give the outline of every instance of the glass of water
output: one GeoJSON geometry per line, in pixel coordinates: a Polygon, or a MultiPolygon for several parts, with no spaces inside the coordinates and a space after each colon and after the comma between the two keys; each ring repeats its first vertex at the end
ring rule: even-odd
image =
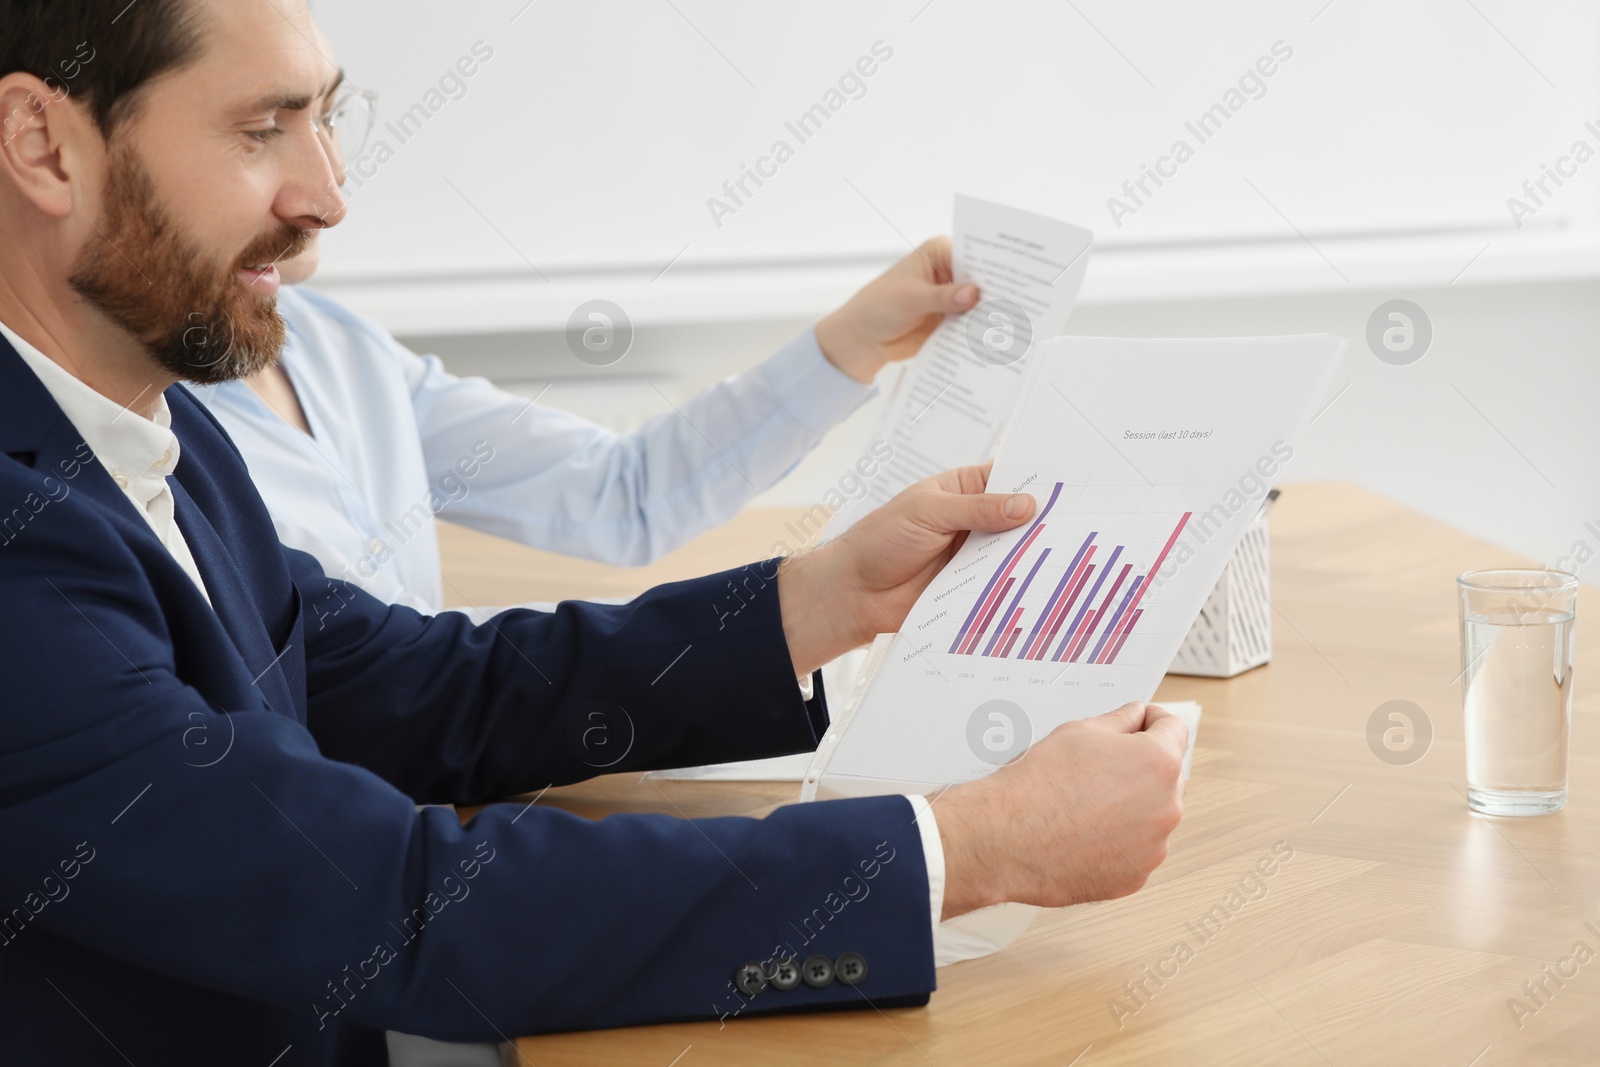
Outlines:
{"type": "Polygon", "coordinates": [[[1541,815],[1559,811],[1566,804],[1577,578],[1569,573],[1543,570],[1489,570],[1462,574],[1459,579],[1468,804],[1474,811],[1497,816],[1541,815]]]}

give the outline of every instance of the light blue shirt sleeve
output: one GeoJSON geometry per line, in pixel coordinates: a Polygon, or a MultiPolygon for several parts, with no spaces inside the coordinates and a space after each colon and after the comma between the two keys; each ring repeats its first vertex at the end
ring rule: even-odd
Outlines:
{"type": "Polygon", "coordinates": [[[577,416],[506,393],[482,379],[460,379],[446,372],[436,358],[418,358],[396,345],[395,357],[410,385],[430,481],[437,482],[476,440],[488,440],[496,452],[461,500],[450,502],[440,517],[544,549],[619,565],[645,565],[733,516],[757,493],[777,483],[835,425],[869,397],[872,389],[847,377],[825,359],[809,329],[754,369],[711,385],[674,410],[657,415],[633,433],[616,434],[577,416]]]}
{"type": "Polygon", "coordinates": [[[441,518],[547,550],[619,565],[646,564],[734,515],[756,494],[778,482],[834,426],[875,392],[829,364],[809,329],[751,370],[714,384],[631,433],[617,434],[576,415],[503,391],[484,379],[452,376],[437,358],[416,355],[374,322],[311,290],[290,286],[280,293],[279,310],[289,328],[282,362],[314,432],[311,438],[292,427],[243,382],[192,389],[231,434],[244,456],[284,543],[315,554],[329,573],[352,580],[386,601],[438,612],[443,597],[434,520],[441,518]]]}

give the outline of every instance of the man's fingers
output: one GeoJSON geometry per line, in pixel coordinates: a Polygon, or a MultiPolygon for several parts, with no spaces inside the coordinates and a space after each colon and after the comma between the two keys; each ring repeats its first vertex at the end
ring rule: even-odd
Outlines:
{"type": "Polygon", "coordinates": [[[944,471],[928,480],[934,487],[950,492],[961,494],[980,494],[985,492],[992,465],[992,460],[983,464],[954,468],[944,471]]]}
{"type": "Polygon", "coordinates": [[[933,276],[932,280],[936,283],[947,283],[951,281],[952,241],[949,236],[938,236],[926,240],[919,248],[902,262],[914,264],[920,270],[931,267],[933,276]]]}
{"type": "Polygon", "coordinates": [[[937,296],[940,303],[937,309],[948,313],[959,313],[969,310],[978,303],[980,293],[978,287],[970,283],[942,286],[937,291],[937,296]]]}
{"type": "MultiPolygon", "coordinates": [[[[1119,733],[1135,733],[1140,731],[1146,723],[1147,706],[1143,702],[1134,701],[1127,703],[1112,711],[1083,721],[1087,725],[1119,733]]],[[[1164,715],[1169,713],[1160,712],[1164,715]]]]}
{"type": "Polygon", "coordinates": [[[942,530],[952,532],[962,531],[999,532],[1013,529],[1032,517],[1037,507],[1035,499],[1029,494],[1004,494],[982,493],[961,494],[945,493],[926,497],[931,513],[927,517],[931,524],[942,530]]]}
{"type": "Polygon", "coordinates": [[[906,310],[913,315],[919,317],[930,315],[955,315],[963,313],[977,305],[981,294],[977,286],[971,283],[954,284],[929,283],[925,280],[918,280],[905,292],[906,310]]]}
{"type": "Polygon", "coordinates": [[[901,262],[914,271],[920,282],[909,289],[916,314],[959,314],[977,305],[981,295],[977,286],[969,282],[956,284],[952,276],[951,260],[952,246],[949,236],[940,236],[924,242],[916,252],[901,262]]]}
{"type": "Polygon", "coordinates": [[[1157,705],[1146,705],[1143,724],[1145,733],[1155,736],[1171,746],[1180,759],[1188,749],[1189,731],[1186,722],[1157,705]]]}

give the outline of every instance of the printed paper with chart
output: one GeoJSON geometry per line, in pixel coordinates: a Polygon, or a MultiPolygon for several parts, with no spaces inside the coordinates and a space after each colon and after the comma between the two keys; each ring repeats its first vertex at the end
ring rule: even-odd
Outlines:
{"type": "Polygon", "coordinates": [[[1161,340],[1058,338],[1039,352],[990,477],[991,492],[1028,491],[1039,501],[1035,518],[1014,532],[972,537],[920,598],[855,711],[826,745],[826,766],[815,766],[823,795],[854,795],[942,785],[982,776],[1064,721],[1100,714],[1129,700],[1149,700],[1272,482],[1325,395],[1344,342],[1320,335],[1237,339],[1161,340]]]}

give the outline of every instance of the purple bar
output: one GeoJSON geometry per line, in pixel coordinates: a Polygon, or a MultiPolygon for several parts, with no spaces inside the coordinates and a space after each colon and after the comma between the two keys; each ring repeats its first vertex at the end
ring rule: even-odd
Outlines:
{"type": "Polygon", "coordinates": [[[1088,596],[1083,604],[1051,661],[1060,661],[1070,644],[1074,643],[1084,618],[1091,609],[1094,601],[1105,579],[1115,565],[1124,547],[1118,545],[1102,570],[1088,596]]]}
{"type": "Polygon", "coordinates": [[[1091,547],[1089,555],[1080,566],[1080,572],[1069,589],[1066,598],[1057,610],[1047,633],[1041,636],[1036,646],[1030,654],[1033,659],[1042,660],[1047,652],[1049,644],[1053,641],[1060,630],[1066,617],[1071,611],[1082,591],[1096,570],[1096,566],[1090,562],[1096,549],[1091,547]]]}
{"type": "Polygon", "coordinates": [[[1007,577],[1005,584],[993,599],[993,603],[980,621],[978,627],[968,642],[968,646],[963,654],[971,654],[971,649],[983,638],[999,609],[1001,603],[1016,581],[1015,577],[1007,577]]]}
{"type": "Polygon", "coordinates": [[[1067,598],[1059,609],[1048,631],[1039,638],[1029,655],[1036,660],[1042,660],[1048,651],[1048,646],[1055,638],[1086,584],[1096,569],[1095,565],[1085,562],[1082,567],[1082,573],[1078,575],[1068,593],[1067,598]]]}
{"type": "Polygon", "coordinates": [[[953,653],[960,651],[975,623],[976,619],[983,610],[989,595],[1003,574],[1008,573],[1008,566],[1028,542],[1030,537],[1045,519],[1059,496],[1064,483],[1056,483],[1049,500],[1030,528],[1028,532],[1008,554],[984,588],[972,610],[962,626],[956,641],[950,650],[953,653]]]}
{"type": "Polygon", "coordinates": [[[1084,627],[1068,657],[1071,662],[1078,662],[1089,641],[1105,616],[1118,591],[1132,569],[1131,564],[1125,564],[1112,587],[1108,592],[1100,607],[1084,627]]]}
{"type": "MultiPolygon", "coordinates": [[[[1187,512],[1182,515],[1159,555],[1146,573],[1146,578],[1157,574],[1188,521],[1192,516],[1192,512],[1187,512]]],[[[1131,607],[1136,609],[1140,601],[1147,593],[1153,582],[1146,580],[1139,588],[1138,592],[1133,601],[1131,607]]]]}
{"type": "MultiPolygon", "coordinates": [[[[1050,554],[1051,550],[1047,548],[1042,553],[1017,591],[1011,601],[1007,614],[1007,624],[1000,629],[990,641],[983,654],[987,656],[991,655],[996,644],[1008,630],[1020,601],[1050,554]]],[[[1001,656],[1005,655],[1002,651],[1001,656]]]]}
{"type": "MultiPolygon", "coordinates": [[[[1014,637],[1012,627],[1021,614],[1021,608],[1013,607],[1005,617],[1005,620],[990,643],[990,649],[1002,637],[1006,637],[1006,647],[1010,646],[1014,637]]],[[[1001,659],[1006,655],[1006,651],[1001,651],[997,654],[1001,659]]],[[[990,652],[986,650],[984,656],[990,656],[990,652]]]]}
{"type": "Polygon", "coordinates": [[[1105,663],[1110,664],[1114,663],[1122,648],[1130,636],[1143,614],[1145,609],[1138,609],[1132,615],[1124,632],[1120,635],[1105,659],[1105,663]]]}
{"type": "Polygon", "coordinates": [[[1103,635],[1090,657],[1090,663],[1102,663],[1101,654],[1107,644],[1118,635],[1118,627],[1147,575],[1141,575],[1135,580],[1107,625],[1103,635]]]}
{"type": "MultiPolygon", "coordinates": [[[[1008,557],[1003,569],[998,576],[1006,582],[1004,587],[988,594],[987,600],[981,605],[984,619],[988,619],[1005,597],[1013,581],[1011,574],[1035,539],[1043,532],[1045,526],[1036,526],[1008,557]]],[[[981,639],[983,633],[976,631],[965,636],[959,646],[951,651],[961,654],[972,654],[981,639]]],[[[987,628],[987,621],[982,624],[987,628]]]]}
{"type": "Polygon", "coordinates": [[[1031,633],[1025,646],[1024,658],[1029,658],[1041,632],[1051,620],[1078,568],[1079,564],[1090,547],[1097,533],[1091,532],[1080,547],[1042,611],[1031,633]]]}

